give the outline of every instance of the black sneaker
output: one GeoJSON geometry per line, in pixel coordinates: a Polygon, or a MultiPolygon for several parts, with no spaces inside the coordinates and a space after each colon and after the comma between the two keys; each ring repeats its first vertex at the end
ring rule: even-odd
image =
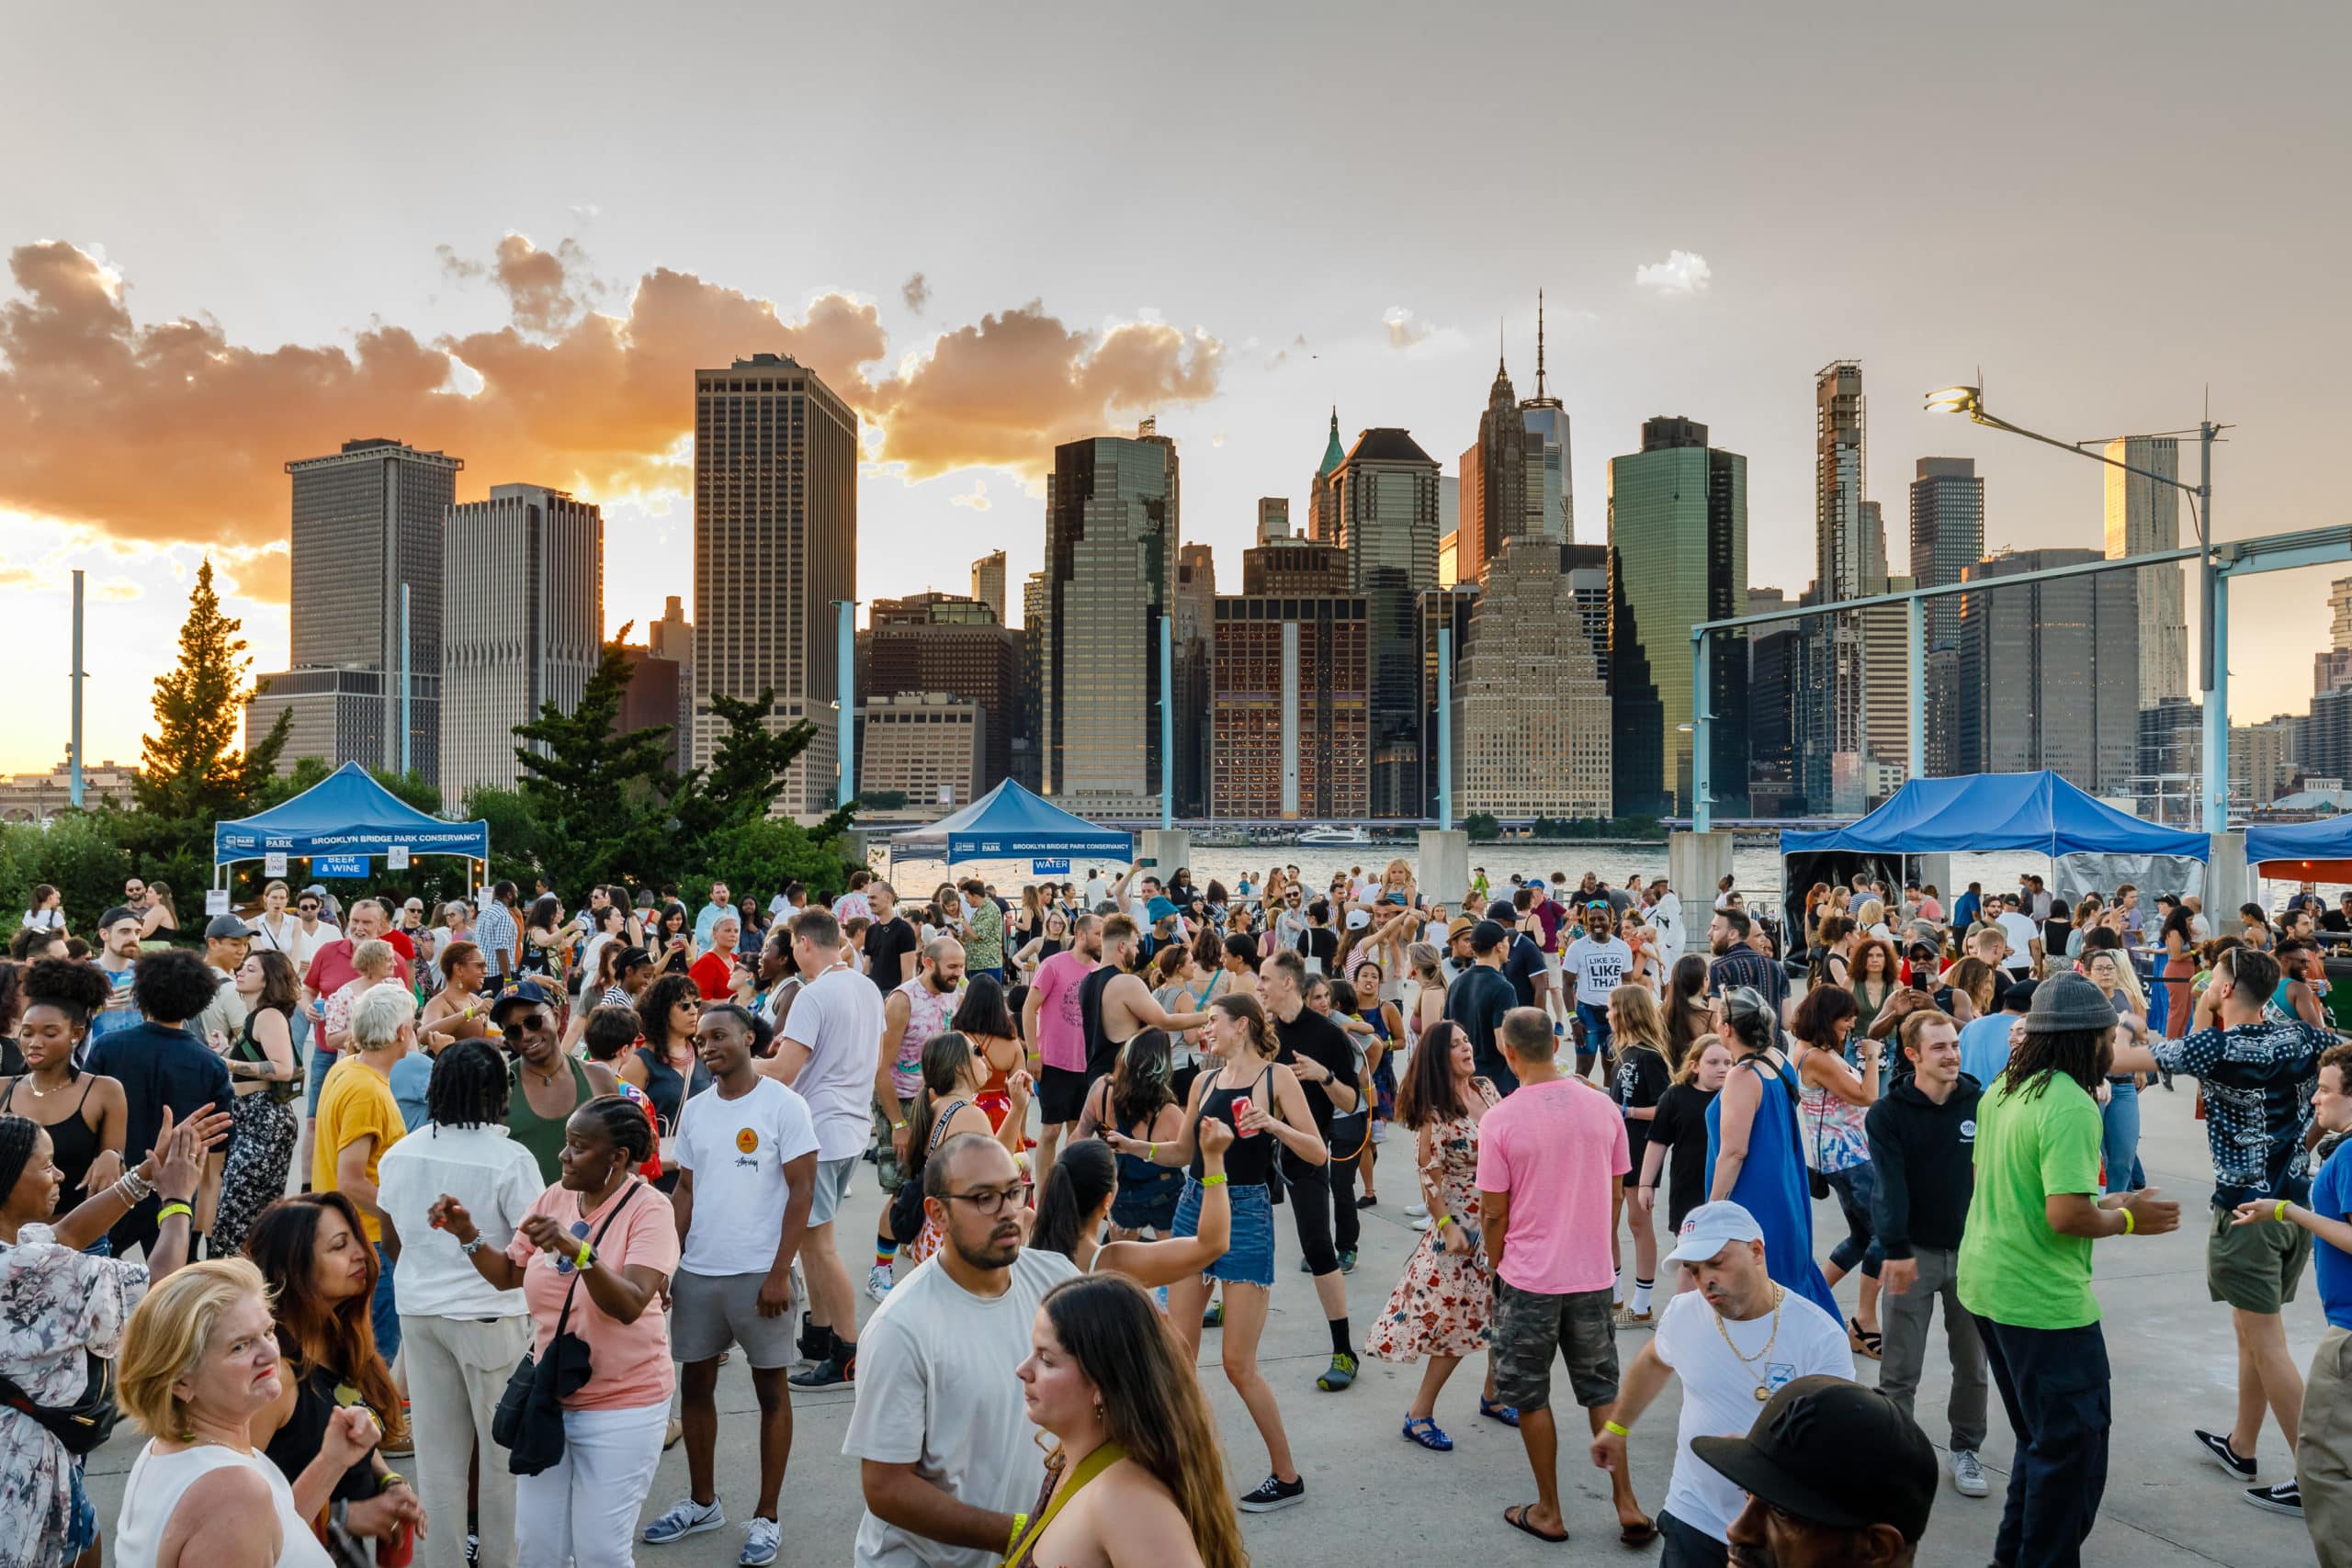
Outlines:
{"type": "Polygon", "coordinates": [[[792,1387],[807,1390],[820,1389],[851,1383],[854,1379],[854,1356],[845,1361],[835,1356],[829,1356],[800,1371],[791,1375],[787,1381],[792,1387]]]}
{"type": "Polygon", "coordinates": [[[1303,1479],[1283,1483],[1271,1474],[1260,1486],[1238,1500],[1237,1506],[1240,1511],[1257,1513],[1272,1512],[1303,1502],[1305,1494],[1303,1479]]]}
{"type": "Polygon", "coordinates": [[[1340,1253],[1339,1258],[1340,1271],[1344,1274],[1351,1274],[1356,1269],[1358,1262],[1358,1254],[1356,1250],[1351,1249],[1340,1253]]]}
{"type": "Polygon", "coordinates": [[[1372,1194],[1365,1194],[1358,1198],[1356,1207],[1360,1210],[1367,1210],[1376,1207],[1377,1203],[1376,1196],[1372,1194]]]}
{"type": "Polygon", "coordinates": [[[2254,1479],[2257,1471],[2256,1460],[2249,1457],[2241,1457],[2233,1451],[2225,1434],[2219,1434],[2202,1429],[2193,1429],[2194,1438],[2204,1451],[2219,1465],[2233,1475],[2246,1480],[2254,1479]]]}
{"type": "Polygon", "coordinates": [[[2300,1519],[2304,1516],[2297,1480],[2290,1480],[2269,1486],[2256,1486],[2246,1489],[2243,1495],[2246,1502],[2257,1507],[2300,1519]]]}

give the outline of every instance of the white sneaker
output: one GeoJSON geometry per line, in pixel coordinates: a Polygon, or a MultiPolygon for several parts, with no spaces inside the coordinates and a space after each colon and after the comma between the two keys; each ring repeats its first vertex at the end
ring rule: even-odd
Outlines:
{"type": "Polygon", "coordinates": [[[1429,1213],[1427,1207],[1418,1201],[1406,1205],[1404,1212],[1408,1217],[1418,1220],[1427,1220],[1429,1213]]]}
{"type": "Polygon", "coordinates": [[[873,1301],[879,1303],[885,1301],[894,1285],[894,1275],[891,1267],[876,1263],[871,1268],[865,1288],[866,1292],[873,1301]]]}
{"type": "Polygon", "coordinates": [[[722,1502],[715,1496],[713,1503],[706,1507],[695,1503],[690,1496],[682,1499],[644,1529],[641,1538],[650,1544],[665,1544],[678,1540],[689,1535],[720,1528],[726,1523],[722,1502]]]}
{"type": "Polygon", "coordinates": [[[1372,1124],[1371,1138],[1374,1145],[1384,1144],[1387,1139],[1387,1122],[1375,1120],[1372,1124]]]}
{"type": "Polygon", "coordinates": [[[762,1568],[775,1562],[780,1543],[780,1529],[778,1521],[754,1516],[746,1525],[746,1539],[739,1558],[740,1568],[762,1568]]]}
{"type": "Polygon", "coordinates": [[[1955,1450],[1951,1454],[1950,1464],[1956,1490],[1964,1496],[1981,1498],[1989,1495],[1989,1484],[1977,1455],[1972,1451],[1955,1450]]]}
{"type": "Polygon", "coordinates": [[[1410,1227],[1418,1231],[1429,1231],[1432,1223],[1428,1213],[1425,1212],[1409,1221],[1410,1227]]]}

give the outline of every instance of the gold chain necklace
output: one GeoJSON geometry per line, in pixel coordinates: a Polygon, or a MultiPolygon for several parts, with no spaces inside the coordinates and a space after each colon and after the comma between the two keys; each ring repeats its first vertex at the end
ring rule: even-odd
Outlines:
{"type": "MultiPolygon", "coordinates": [[[[1719,1310],[1713,1314],[1720,1336],[1751,1378],[1755,1377],[1754,1363],[1763,1360],[1769,1356],[1776,1341],[1781,1308],[1785,1296],[1785,1288],[1775,1284],[1771,1331],[1761,1349],[1752,1357],[1740,1353],[1728,1333],[1719,1310]]],[[[1758,1379],[1754,1396],[1758,1403],[1769,1401],[1771,1392],[1764,1379],[1758,1379]]]]}

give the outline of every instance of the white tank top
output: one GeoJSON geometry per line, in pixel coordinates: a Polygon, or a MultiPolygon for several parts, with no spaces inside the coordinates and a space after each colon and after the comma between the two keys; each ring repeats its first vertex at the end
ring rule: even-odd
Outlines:
{"type": "Polygon", "coordinates": [[[117,1568],[156,1568],[157,1552],[181,1496],[201,1477],[219,1469],[240,1466],[254,1471],[266,1481],[283,1539],[276,1568],[333,1568],[333,1561],[297,1511],[288,1483],[276,1465],[259,1452],[242,1454],[217,1444],[207,1444],[167,1454],[159,1454],[152,1442],[141,1450],[125,1483],[122,1506],[116,1527],[113,1556],[117,1568]]]}

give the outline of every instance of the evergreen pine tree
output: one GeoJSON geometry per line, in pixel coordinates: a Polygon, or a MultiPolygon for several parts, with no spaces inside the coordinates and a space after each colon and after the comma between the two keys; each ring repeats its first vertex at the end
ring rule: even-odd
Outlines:
{"type": "Polygon", "coordinates": [[[248,814],[286,743],[291,715],[283,713],[268,735],[248,752],[237,747],[245,702],[255,693],[246,683],[252,662],[239,620],[222,614],[209,558],[200,565],[180,635],[178,663],[155,680],[153,731],[142,737],[141,769],[133,789],[136,807],[164,822],[187,825],[206,835],[214,821],[248,814]]]}

